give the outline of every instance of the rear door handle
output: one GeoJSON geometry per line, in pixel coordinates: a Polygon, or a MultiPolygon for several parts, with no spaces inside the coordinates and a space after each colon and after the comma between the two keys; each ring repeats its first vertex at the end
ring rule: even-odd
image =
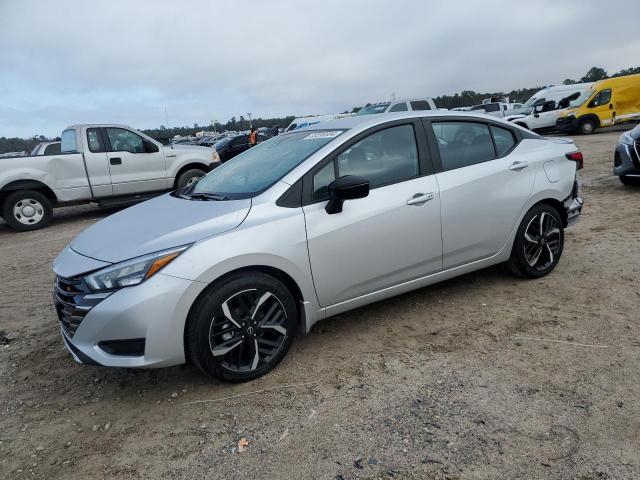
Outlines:
{"type": "Polygon", "coordinates": [[[122,161],[120,157],[112,157],[114,158],[110,158],[110,164],[113,165],[121,165],[122,163],[122,161]]]}
{"type": "Polygon", "coordinates": [[[407,205],[421,205],[433,199],[435,194],[431,192],[426,194],[422,193],[417,193],[410,198],[406,202],[407,205]]]}
{"type": "Polygon", "coordinates": [[[509,168],[510,170],[517,171],[523,170],[525,168],[529,165],[527,161],[516,161],[512,163],[512,164],[509,168]]]}

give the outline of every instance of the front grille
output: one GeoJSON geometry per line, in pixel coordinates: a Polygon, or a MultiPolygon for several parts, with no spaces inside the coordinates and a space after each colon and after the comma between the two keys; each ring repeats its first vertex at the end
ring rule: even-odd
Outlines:
{"type": "Polygon", "coordinates": [[[640,139],[636,139],[634,144],[635,150],[635,158],[633,158],[633,163],[635,167],[640,169],[640,139]]]}
{"type": "Polygon", "coordinates": [[[59,319],[66,334],[72,339],[75,334],[77,329],[88,312],[110,294],[93,294],[85,283],[82,278],[68,278],[57,276],[55,281],[53,294],[54,302],[59,319]]]}

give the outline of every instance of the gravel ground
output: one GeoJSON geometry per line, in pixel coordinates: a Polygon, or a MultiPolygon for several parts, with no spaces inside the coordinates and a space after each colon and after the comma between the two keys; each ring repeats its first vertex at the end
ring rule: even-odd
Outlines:
{"type": "Polygon", "coordinates": [[[49,229],[20,234],[0,226],[0,478],[86,479],[91,478],[281,478],[576,479],[640,479],[640,339],[635,311],[640,300],[640,208],[640,188],[624,187],[611,175],[613,151],[619,131],[575,138],[585,154],[584,183],[585,210],[579,223],[567,231],[564,256],[554,273],[537,281],[518,280],[494,267],[334,317],[318,325],[311,334],[298,340],[276,371],[250,384],[232,385],[210,382],[189,366],[152,371],[133,371],[76,365],[63,349],[50,296],[52,259],[79,232],[108,213],[91,206],[60,210],[49,229]],[[240,438],[249,442],[243,453],[237,449],[240,438]]]}

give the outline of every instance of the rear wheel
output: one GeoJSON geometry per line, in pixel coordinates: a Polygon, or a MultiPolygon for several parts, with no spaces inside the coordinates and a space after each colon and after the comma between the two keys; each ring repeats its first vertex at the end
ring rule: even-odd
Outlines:
{"type": "Polygon", "coordinates": [[[563,251],[564,231],[562,220],[557,210],[549,204],[541,204],[532,208],[524,217],[517,232],[510,259],[507,264],[512,273],[518,276],[526,278],[539,278],[551,272],[557,264],[563,251]]]}
{"type": "Polygon", "coordinates": [[[204,373],[227,381],[240,382],[251,380],[264,375],[276,366],[286,354],[292,343],[298,316],[295,300],[287,288],[279,280],[260,272],[244,272],[227,277],[223,283],[214,284],[204,296],[199,299],[191,314],[185,335],[185,342],[188,358],[204,373]]]}
{"type": "Polygon", "coordinates": [[[207,174],[205,171],[198,169],[190,169],[180,174],[176,182],[176,188],[180,189],[190,185],[194,183],[207,174]]]}
{"type": "Polygon", "coordinates": [[[39,229],[48,225],[52,217],[53,211],[52,203],[46,196],[39,192],[34,190],[23,190],[11,193],[5,200],[2,211],[2,215],[9,226],[18,231],[29,231],[39,229]]]}
{"type": "Polygon", "coordinates": [[[579,122],[578,129],[579,133],[585,135],[591,134],[596,128],[596,123],[594,120],[590,119],[586,119],[579,122]]]}

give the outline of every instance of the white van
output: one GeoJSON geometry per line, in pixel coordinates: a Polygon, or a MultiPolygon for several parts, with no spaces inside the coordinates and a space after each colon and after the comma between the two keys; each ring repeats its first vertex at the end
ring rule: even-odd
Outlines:
{"type": "Polygon", "coordinates": [[[585,92],[589,91],[592,83],[581,83],[580,84],[553,86],[545,88],[537,92],[528,99],[521,109],[512,111],[510,115],[505,116],[506,120],[511,121],[519,125],[534,131],[542,131],[554,129],[558,118],[562,110],[569,107],[571,103],[582,96],[585,92]]]}

